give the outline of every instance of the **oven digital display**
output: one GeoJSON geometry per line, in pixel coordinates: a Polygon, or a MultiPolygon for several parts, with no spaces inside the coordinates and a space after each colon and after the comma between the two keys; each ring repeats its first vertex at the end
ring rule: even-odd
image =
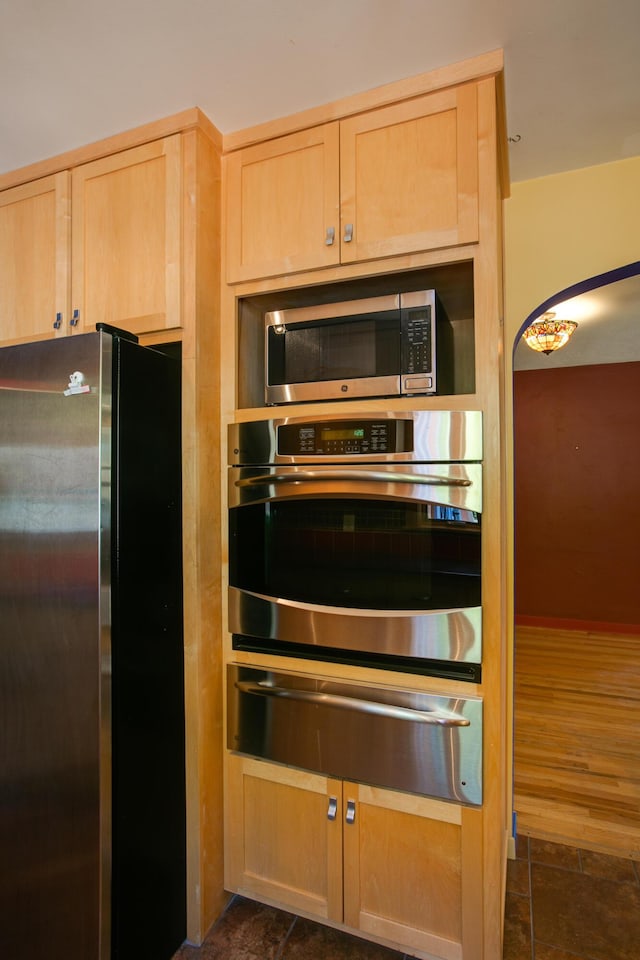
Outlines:
{"type": "Polygon", "coordinates": [[[343,428],[335,428],[323,427],[321,430],[321,438],[323,441],[338,440],[346,440],[360,438],[364,438],[365,434],[365,431],[363,427],[355,427],[347,429],[343,428]]]}

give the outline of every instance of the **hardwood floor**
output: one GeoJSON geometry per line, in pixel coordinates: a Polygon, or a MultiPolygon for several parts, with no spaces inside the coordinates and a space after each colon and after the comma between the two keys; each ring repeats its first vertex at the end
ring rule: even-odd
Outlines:
{"type": "Polygon", "coordinates": [[[518,833],[640,860],[640,640],[639,636],[519,627],[516,631],[515,680],[515,805],[518,833]]]}

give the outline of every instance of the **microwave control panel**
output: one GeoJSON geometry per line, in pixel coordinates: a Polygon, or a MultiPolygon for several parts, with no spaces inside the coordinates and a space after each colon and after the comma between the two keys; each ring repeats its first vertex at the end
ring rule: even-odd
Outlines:
{"type": "Polygon", "coordinates": [[[278,453],[285,456],[308,455],[344,456],[406,452],[411,452],[413,446],[412,421],[386,420],[351,420],[306,422],[302,424],[286,424],[278,428],[278,453]]]}
{"type": "Polygon", "coordinates": [[[431,374],[433,369],[433,352],[431,314],[430,307],[422,309],[415,309],[406,311],[406,316],[403,320],[403,343],[402,372],[408,374],[431,374]]]}

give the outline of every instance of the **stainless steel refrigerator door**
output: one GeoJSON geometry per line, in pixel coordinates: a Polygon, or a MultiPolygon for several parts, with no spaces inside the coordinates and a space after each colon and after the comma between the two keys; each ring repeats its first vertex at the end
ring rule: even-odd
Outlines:
{"type": "Polygon", "coordinates": [[[109,624],[101,622],[101,595],[108,595],[108,577],[110,473],[110,355],[111,339],[99,333],[0,349],[0,956],[17,960],[85,960],[109,956],[109,875],[108,842],[110,811],[110,669],[109,624]]]}

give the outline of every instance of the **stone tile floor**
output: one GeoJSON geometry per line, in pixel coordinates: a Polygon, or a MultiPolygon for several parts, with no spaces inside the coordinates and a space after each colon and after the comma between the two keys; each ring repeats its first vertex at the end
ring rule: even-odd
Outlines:
{"type": "Polygon", "coordinates": [[[526,837],[519,837],[516,850],[517,860],[509,862],[505,919],[504,960],[640,960],[640,863],[526,837]]]}
{"type": "MultiPolygon", "coordinates": [[[[640,960],[640,865],[632,861],[520,836],[517,843],[517,860],[509,862],[503,960],[640,960]]],[[[409,956],[243,898],[235,896],[200,948],[184,944],[172,960],[408,960],[409,956]]]]}

